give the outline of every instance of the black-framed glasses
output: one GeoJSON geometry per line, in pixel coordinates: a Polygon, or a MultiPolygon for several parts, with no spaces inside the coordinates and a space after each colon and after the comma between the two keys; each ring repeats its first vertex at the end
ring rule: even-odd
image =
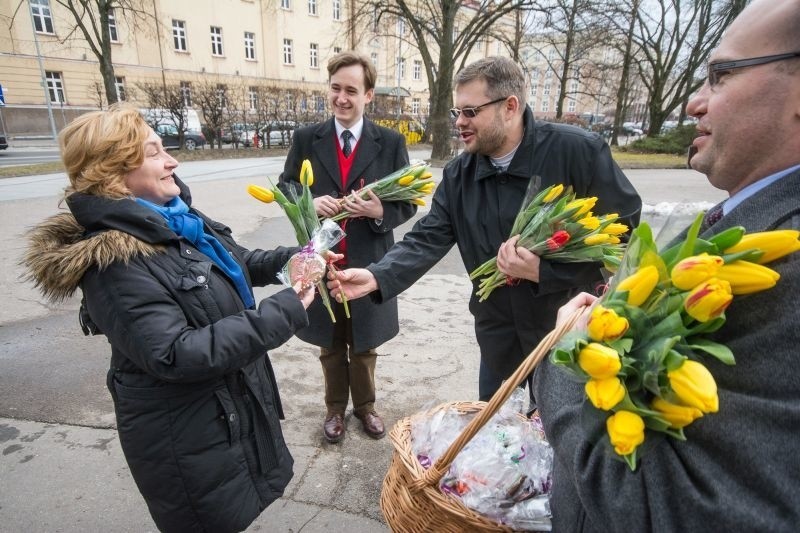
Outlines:
{"type": "Polygon", "coordinates": [[[457,108],[451,108],[450,111],[451,115],[454,119],[458,119],[462,112],[466,118],[474,118],[482,108],[494,104],[504,101],[509,97],[502,97],[480,105],[475,107],[457,108]]]}
{"type": "Polygon", "coordinates": [[[728,61],[724,61],[709,63],[708,68],[708,78],[709,86],[714,87],[720,81],[721,75],[731,70],[747,67],[765,64],[792,58],[800,57],[800,51],[794,52],[771,55],[752,58],[728,61]]]}

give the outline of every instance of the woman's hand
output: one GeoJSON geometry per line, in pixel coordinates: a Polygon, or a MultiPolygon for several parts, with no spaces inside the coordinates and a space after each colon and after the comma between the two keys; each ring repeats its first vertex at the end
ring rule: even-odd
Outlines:
{"type": "Polygon", "coordinates": [[[338,200],[328,195],[320,196],[313,199],[314,208],[317,215],[329,218],[334,216],[341,211],[341,206],[338,200]]]}
{"type": "Polygon", "coordinates": [[[363,199],[360,194],[353,193],[343,198],[342,203],[343,208],[350,212],[353,217],[361,216],[375,219],[379,219],[383,218],[384,211],[381,201],[372,190],[367,190],[368,199],[363,199]]]}
{"type": "Polygon", "coordinates": [[[303,288],[301,283],[297,282],[293,287],[305,309],[309,307],[313,301],[315,296],[315,287],[312,285],[308,287],[303,288]]]}
{"type": "Polygon", "coordinates": [[[559,308],[557,314],[556,327],[558,327],[566,321],[573,313],[582,308],[585,308],[580,317],[573,327],[576,330],[582,330],[586,328],[590,314],[592,308],[598,299],[597,297],[585,292],[581,292],[559,308]]]}

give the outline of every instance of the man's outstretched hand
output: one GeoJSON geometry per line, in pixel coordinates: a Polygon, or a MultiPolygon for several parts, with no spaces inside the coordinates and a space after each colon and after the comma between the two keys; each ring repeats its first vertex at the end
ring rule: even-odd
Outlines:
{"type": "Polygon", "coordinates": [[[369,270],[361,268],[352,268],[350,269],[335,271],[329,270],[328,277],[329,280],[327,284],[330,293],[338,302],[342,302],[342,292],[348,300],[360,298],[378,289],[377,281],[374,276],[369,270]]]}

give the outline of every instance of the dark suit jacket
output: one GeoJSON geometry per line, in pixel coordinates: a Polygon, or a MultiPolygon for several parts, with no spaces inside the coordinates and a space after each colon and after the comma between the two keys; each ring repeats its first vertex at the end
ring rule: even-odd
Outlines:
{"type": "MultiPolygon", "coordinates": [[[[767,265],[782,275],[776,287],[762,292],[735,297],[725,313],[727,323],[709,338],[729,346],[737,362],[729,367],[709,356],[702,360],[714,376],[719,393],[719,411],[695,421],[685,429],[686,442],[648,433],[639,467],[634,474],[603,447],[586,440],[586,420],[582,418],[583,386],[569,378],[564,371],[544,362],[535,375],[534,388],[545,430],[555,451],[553,485],[550,503],[553,516],[553,531],[796,531],[800,520],[800,492],[796,488],[800,473],[798,428],[800,424],[800,378],[797,369],[800,362],[800,313],[797,308],[800,297],[800,251],[767,265]]],[[[707,237],[734,226],[744,226],[748,233],[778,229],[800,229],[800,172],[795,172],[748,198],[701,235],[707,237]]]]}
{"type": "MultiPolygon", "coordinates": [[[[314,197],[326,195],[341,197],[367,184],[378,180],[409,163],[404,137],[397,132],[378,126],[365,118],[362,133],[353,156],[354,160],[346,186],[342,186],[338,162],[336,133],[334,119],[298,130],[294,134],[291,148],[280,179],[281,187],[299,186],[299,172],[303,159],[310,159],[315,178],[311,190],[314,197]]],[[[416,206],[407,202],[383,202],[384,214],[382,222],[365,218],[349,219],[345,226],[347,245],[347,267],[363,267],[381,259],[394,242],[392,230],[416,214],[416,206]]],[[[399,331],[396,298],[377,304],[367,297],[349,302],[353,326],[353,350],[360,352],[376,347],[394,337],[399,331]]],[[[309,309],[310,325],[296,334],[301,339],[314,345],[331,348],[333,339],[333,323],[318,297],[309,309]]]]}

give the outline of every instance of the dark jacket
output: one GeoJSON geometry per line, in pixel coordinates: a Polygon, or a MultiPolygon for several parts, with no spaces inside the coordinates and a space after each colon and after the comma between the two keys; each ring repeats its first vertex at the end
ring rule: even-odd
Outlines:
{"type": "MultiPolygon", "coordinates": [[[[526,108],[524,118],[525,135],[506,172],[498,172],[487,156],[463,153],[445,167],[442,182],[435,192],[430,212],[379,262],[368,267],[375,276],[380,289],[378,299],[392,298],[410,286],[442,258],[456,243],[468,273],[495,256],[501,244],[507,240],[531,178],[541,176],[541,188],[560,183],[572,186],[579,197],[597,196],[596,214],[618,213],[624,223],[635,227],[640,217],[641,201],[631,184],[613,161],[608,147],[600,137],[572,126],[534,121],[530,108],[526,108]]],[[[593,291],[602,280],[599,263],[558,263],[541,260],[539,283],[524,280],[517,284],[496,289],[486,301],[479,303],[475,294],[480,280],[475,280],[470,304],[483,363],[489,366],[496,375],[510,375],[530,351],[554,326],[557,308],[579,290],[593,291]]]]}
{"type": "MultiPolygon", "coordinates": [[[[129,199],[113,200],[77,193],[66,198],[71,212],[51,217],[33,231],[27,257],[34,278],[48,297],[64,298],[81,286],[88,318],[111,343],[111,367],[106,381],[113,397],[121,446],[135,481],[159,530],[175,532],[223,532],[244,530],[268,504],[280,496],[292,476],[293,461],[283,439],[279,421],[282,410],[274,375],[266,351],[287,341],[297,329],[307,324],[306,310],[290,288],[260,302],[257,308],[245,309],[235,286],[213,262],[169,229],[161,215],[129,199]]],[[[228,228],[193,210],[242,266],[250,284],[269,284],[294,250],[248,251],[235,243],[228,228]]]]}
{"type": "MultiPolygon", "coordinates": [[[[299,170],[304,159],[310,160],[314,174],[314,180],[311,190],[314,197],[327,195],[340,198],[395,171],[408,163],[408,157],[403,136],[396,132],[376,125],[365,117],[362,133],[353,156],[354,160],[346,185],[342,186],[338,162],[336,130],[333,119],[296,131],[280,182],[284,190],[291,186],[299,187],[299,170]]],[[[343,224],[346,234],[346,267],[363,267],[381,259],[394,242],[393,229],[415,215],[416,206],[407,202],[383,202],[384,214],[382,221],[366,218],[346,219],[343,224]]],[[[353,348],[356,354],[376,347],[393,338],[399,331],[396,299],[388,298],[380,305],[366,298],[349,302],[352,320],[353,348]]],[[[331,348],[333,341],[333,323],[319,298],[309,308],[310,326],[299,331],[297,335],[302,340],[321,347],[331,348]]]]}
{"type": "MultiPolygon", "coordinates": [[[[782,276],[773,289],[735,297],[725,312],[726,323],[709,338],[730,347],[737,363],[730,367],[711,357],[702,358],[718,385],[719,411],[698,419],[685,429],[686,442],[647,431],[637,470],[633,472],[602,445],[595,445],[587,435],[604,435],[605,427],[592,428],[581,413],[585,395],[582,385],[551,364],[543,363],[536,372],[534,386],[544,427],[555,453],[551,502],[553,532],[732,531],[795,532],[800,525],[800,462],[796,459],[800,452],[800,378],[797,373],[800,317],[796,306],[800,295],[800,251],[767,265],[782,276]]],[[[748,233],[778,229],[800,229],[800,172],[795,172],[749,197],[702,235],[706,238],[736,225],[744,226],[748,233]]]]}

